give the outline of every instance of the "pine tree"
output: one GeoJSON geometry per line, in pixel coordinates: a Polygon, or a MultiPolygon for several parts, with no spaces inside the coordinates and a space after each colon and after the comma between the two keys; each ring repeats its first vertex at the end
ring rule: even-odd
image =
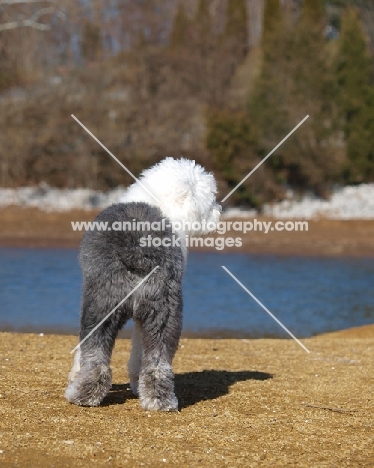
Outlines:
{"type": "Polygon", "coordinates": [[[285,49],[287,33],[279,0],[267,0],[265,5],[264,18],[264,26],[262,42],[263,57],[261,70],[255,88],[254,92],[250,99],[249,106],[250,113],[257,124],[260,140],[266,141],[264,151],[266,151],[276,144],[287,129],[287,113],[285,100],[286,96],[284,85],[285,61],[285,49]]]}
{"type": "MultiPolygon", "coordinates": [[[[278,138],[282,133],[277,126],[284,127],[284,115],[280,115],[283,109],[283,94],[277,71],[279,52],[282,48],[282,43],[280,39],[283,23],[279,0],[268,0],[265,12],[265,26],[266,30],[263,42],[263,47],[269,50],[269,54],[264,53],[262,68],[256,85],[255,94],[250,98],[249,112],[244,113],[229,111],[216,112],[209,116],[207,146],[217,169],[221,173],[228,184],[228,188],[234,187],[241,179],[243,174],[248,173],[259,161],[261,154],[258,147],[257,141],[272,138],[278,143],[278,138]]],[[[234,194],[231,202],[255,206],[259,205],[273,196],[276,185],[269,174],[269,166],[258,171],[255,177],[247,183],[242,185],[234,194]]],[[[241,23],[244,32],[244,11],[242,2],[231,1],[228,5],[227,14],[227,26],[224,34],[225,44],[230,44],[230,41],[237,40],[236,33],[241,23]]]]}
{"type": "Polygon", "coordinates": [[[336,62],[337,83],[340,109],[343,117],[343,129],[346,141],[347,162],[344,169],[344,176],[347,183],[358,183],[374,179],[374,93],[371,83],[371,62],[361,24],[356,11],[349,8],[343,13],[339,52],[336,62]]]}
{"type": "Polygon", "coordinates": [[[228,0],[227,9],[227,14],[225,30],[224,35],[226,38],[234,38],[241,48],[244,53],[247,49],[248,39],[248,14],[245,0],[228,0]]]}
{"type": "Polygon", "coordinates": [[[186,45],[188,38],[189,19],[186,13],[183,2],[180,2],[175,16],[172,30],[171,35],[171,47],[177,47],[186,45]]]}
{"type": "Polygon", "coordinates": [[[222,66],[225,66],[228,72],[228,76],[230,79],[234,76],[238,66],[243,62],[247,54],[248,48],[248,40],[249,34],[248,27],[249,23],[248,18],[248,14],[246,4],[246,0],[228,0],[226,10],[226,20],[224,30],[220,37],[219,43],[220,49],[220,53],[222,57],[222,66]]]}
{"type": "MultiPolygon", "coordinates": [[[[209,113],[207,123],[208,128],[207,141],[207,148],[210,153],[215,169],[221,176],[227,184],[227,190],[233,189],[244,176],[260,162],[256,149],[256,141],[255,128],[248,113],[226,110],[216,110],[209,113]]],[[[274,198],[274,184],[265,167],[261,167],[253,178],[238,188],[230,198],[230,204],[249,206],[259,208],[265,201],[274,198]]]]}
{"type": "Polygon", "coordinates": [[[90,21],[86,21],[83,26],[81,41],[81,47],[82,55],[85,59],[90,60],[95,60],[101,57],[102,49],[102,40],[101,29],[99,25],[90,21]]]}
{"type": "Polygon", "coordinates": [[[325,21],[326,15],[326,9],[325,0],[303,0],[301,17],[301,21],[308,23],[310,27],[316,26],[318,29],[318,26],[325,21]]]}
{"type": "Polygon", "coordinates": [[[308,113],[311,117],[286,146],[287,156],[286,160],[290,168],[290,180],[299,185],[312,190],[318,195],[324,196],[328,193],[329,185],[339,177],[339,167],[342,157],[340,148],[331,143],[336,137],[336,131],[333,124],[336,114],[336,107],[334,97],[334,80],[327,40],[325,36],[325,27],[327,23],[326,5],[324,0],[303,0],[300,21],[291,38],[289,59],[290,63],[290,74],[292,78],[292,96],[295,106],[294,110],[299,120],[308,113]]]}
{"type": "Polygon", "coordinates": [[[295,31],[293,44],[292,56],[295,66],[295,78],[298,82],[300,86],[300,91],[304,94],[306,91],[313,94],[317,94],[324,89],[324,83],[327,72],[326,67],[327,63],[326,56],[326,42],[324,32],[324,28],[326,24],[326,12],[323,0],[304,0],[302,6],[300,22],[295,31]]]}
{"type": "Polygon", "coordinates": [[[279,0],[267,0],[265,3],[264,15],[262,44],[264,48],[268,48],[274,45],[274,39],[276,40],[278,39],[274,37],[282,26],[283,19],[282,15],[281,6],[279,0]]]}
{"type": "Polygon", "coordinates": [[[264,154],[270,150],[304,117],[309,114],[311,118],[285,143],[269,161],[277,180],[299,189],[311,189],[320,194],[324,194],[324,187],[336,177],[338,152],[329,144],[333,130],[332,124],[334,112],[334,104],[331,99],[332,75],[329,68],[324,28],[326,21],[326,14],[322,0],[304,1],[299,21],[291,27],[292,23],[289,18],[285,18],[279,0],[267,0],[265,10],[263,43],[263,60],[261,72],[254,93],[250,102],[250,112],[258,126],[258,131],[264,154]]]}
{"type": "Polygon", "coordinates": [[[337,72],[338,84],[341,91],[340,95],[341,105],[346,117],[348,123],[356,117],[359,112],[366,97],[367,91],[370,84],[370,75],[371,68],[370,59],[362,29],[356,11],[352,9],[348,9],[343,15],[342,22],[342,28],[340,42],[340,46],[337,59],[337,72]]]}
{"type": "Polygon", "coordinates": [[[209,8],[209,0],[200,0],[195,17],[194,24],[195,28],[195,32],[197,36],[198,42],[204,41],[208,37],[210,36],[211,32],[211,18],[209,8]]]}

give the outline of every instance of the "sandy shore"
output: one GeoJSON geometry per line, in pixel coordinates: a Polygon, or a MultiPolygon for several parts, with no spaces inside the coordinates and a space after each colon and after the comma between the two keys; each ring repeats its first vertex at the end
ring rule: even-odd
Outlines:
{"type": "Polygon", "coordinates": [[[0,333],[1,384],[0,397],[0,467],[92,467],[162,466],[253,467],[261,466],[334,467],[374,467],[374,429],[373,368],[374,330],[372,326],[302,340],[309,350],[309,355],[292,340],[210,340],[182,339],[174,363],[176,378],[176,391],[180,404],[180,412],[170,414],[148,413],[141,410],[138,401],[130,394],[126,367],[130,346],[129,340],[118,340],[113,357],[113,389],[100,408],[83,408],[68,404],[63,396],[71,360],[69,352],[76,343],[76,337],[62,336],[0,333]]]}
{"type": "MultiPolygon", "coordinates": [[[[250,232],[245,235],[235,232],[230,232],[227,236],[242,237],[243,247],[227,248],[223,251],[233,253],[238,252],[259,253],[281,255],[342,256],[361,256],[374,257],[374,220],[363,220],[341,221],[323,219],[319,220],[309,221],[309,228],[307,232],[270,232],[266,234],[262,232],[250,232]]],[[[46,213],[34,208],[9,207],[0,209],[0,246],[27,247],[78,247],[83,232],[74,232],[71,227],[71,221],[92,221],[98,212],[90,211],[79,211],[46,213]]],[[[277,221],[270,218],[258,218],[263,221],[277,221]]],[[[210,251],[216,251],[212,247],[210,251]]]]}

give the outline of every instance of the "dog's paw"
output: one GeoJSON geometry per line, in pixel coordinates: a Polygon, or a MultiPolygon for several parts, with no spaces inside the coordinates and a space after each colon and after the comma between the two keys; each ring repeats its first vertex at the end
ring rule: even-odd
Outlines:
{"type": "Polygon", "coordinates": [[[174,378],[170,364],[163,362],[165,363],[160,363],[156,366],[149,366],[142,369],[139,379],[139,395],[142,408],[148,411],[178,411],[178,401],[174,393],[174,378]]]}
{"type": "Polygon", "coordinates": [[[76,377],[68,386],[65,392],[66,399],[71,403],[83,406],[98,406],[102,401],[111,388],[112,376],[110,367],[105,366],[99,367],[87,370],[83,368],[79,371],[76,377]]]}
{"type": "Polygon", "coordinates": [[[141,405],[144,410],[149,411],[177,412],[178,410],[178,400],[174,394],[169,398],[164,399],[156,398],[145,398],[141,399],[141,405]]]}

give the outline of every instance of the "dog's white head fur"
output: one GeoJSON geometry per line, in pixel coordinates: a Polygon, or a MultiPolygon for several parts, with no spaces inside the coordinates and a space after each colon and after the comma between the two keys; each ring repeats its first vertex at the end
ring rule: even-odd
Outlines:
{"type": "Polygon", "coordinates": [[[159,208],[164,216],[174,223],[181,223],[190,227],[185,234],[194,235],[207,234],[219,222],[221,210],[220,205],[216,203],[215,195],[217,191],[216,184],[213,174],[206,172],[203,167],[197,164],[193,160],[179,159],[168,157],[152,167],[143,171],[139,178],[139,182],[133,183],[119,200],[124,203],[131,202],[144,202],[159,208]],[[195,227],[200,226],[197,230],[192,226],[195,222],[195,227]]]}

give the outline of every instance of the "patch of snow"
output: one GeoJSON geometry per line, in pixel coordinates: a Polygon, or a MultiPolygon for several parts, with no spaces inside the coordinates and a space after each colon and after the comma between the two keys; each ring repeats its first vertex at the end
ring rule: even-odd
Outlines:
{"type": "Polygon", "coordinates": [[[102,209],[114,203],[118,202],[125,189],[124,187],[119,187],[107,192],[101,192],[86,188],[72,189],[62,189],[52,188],[45,184],[42,184],[37,187],[23,187],[14,189],[8,188],[0,188],[0,207],[11,206],[11,205],[27,207],[36,207],[44,211],[68,211],[74,209],[90,210],[93,209],[102,209]]]}
{"type": "Polygon", "coordinates": [[[263,205],[263,214],[277,218],[302,218],[309,219],[321,217],[332,219],[374,219],[374,184],[363,184],[358,186],[348,186],[341,188],[335,190],[329,200],[323,200],[309,195],[304,197],[299,201],[295,200],[284,200],[280,203],[263,205]]]}
{"type": "MultiPolygon", "coordinates": [[[[288,198],[279,203],[263,205],[263,215],[280,219],[289,218],[310,219],[320,217],[331,219],[374,219],[374,184],[363,184],[358,186],[347,186],[335,190],[329,200],[324,200],[308,195],[304,196],[301,200],[297,200],[288,193],[288,198]]],[[[12,205],[27,207],[36,207],[44,211],[68,211],[74,209],[90,210],[95,209],[102,209],[118,201],[125,191],[125,187],[119,187],[107,192],[101,192],[86,188],[72,189],[59,189],[50,187],[43,183],[36,187],[23,187],[14,189],[6,188],[0,188],[0,208],[12,205]]],[[[256,210],[243,210],[239,208],[228,208],[223,213],[223,218],[253,218],[259,214],[256,210]]]]}
{"type": "Polygon", "coordinates": [[[223,219],[236,218],[249,218],[258,215],[258,211],[254,209],[248,210],[242,210],[241,208],[237,208],[233,207],[234,208],[229,208],[225,210],[222,214],[223,219]]]}

